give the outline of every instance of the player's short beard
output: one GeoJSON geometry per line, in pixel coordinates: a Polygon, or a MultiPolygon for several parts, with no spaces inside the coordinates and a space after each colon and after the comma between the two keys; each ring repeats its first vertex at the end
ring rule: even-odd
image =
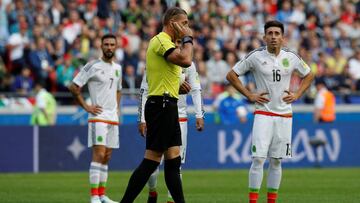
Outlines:
{"type": "Polygon", "coordinates": [[[112,51],[104,52],[103,50],[103,56],[104,58],[109,60],[110,59],[114,56],[114,53],[112,51]]]}

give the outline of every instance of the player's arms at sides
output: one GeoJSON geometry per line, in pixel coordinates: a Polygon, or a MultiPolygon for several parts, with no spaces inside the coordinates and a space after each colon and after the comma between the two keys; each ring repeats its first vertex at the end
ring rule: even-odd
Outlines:
{"type": "Polygon", "coordinates": [[[249,91],[242,83],[238,78],[240,76],[233,70],[232,70],[227,74],[226,78],[235,89],[236,89],[242,94],[250,101],[252,102],[256,102],[261,104],[269,102],[270,100],[264,96],[268,94],[268,93],[265,92],[256,94],[249,91]]]}
{"type": "Polygon", "coordinates": [[[145,71],[142,79],[140,91],[140,100],[138,108],[138,132],[139,132],[141,136],[145,137],[146,133],[146,129],[145,114],[144,109],[145,111],[145,105],[147,100],[148,92],[148,84],[146,78],[146,71],[145,71]]]}
{"type": "Polygon", "coordinates": [[[117,90],[117,107],[118,105],[117,111],[119,117],[120,115],[120,105],[121,97],[122,95],[120,90],[117,90]]]}
{"type": "Polygon", "coordinates": [[[191,95],[195,110],[196,122],[196,129],[201,132],[204,128],[204,110],[202,98],[201,93],[201,87],[200,82],[197,71],[196,70],[195,64],[193,62],[192,66],[187,69],[188,73],[188,78],[191,89],[190,93],[191,95]]]}
{"type": "Polygon", "coordinates": [[[303,94],[309,87],[314,79],[314,74],[311,72],[309,72],[303,79],[297,92],[295,93],[293,93],[289,91],[284,91],[288,94],[282,99],[287,103],[291,103],[295,101],[300,98],[303,94]]]}
{"type": "Polygon", "coordinates": [[[82,108],[89,113],[96,115],[100,114],[102,112],[102,108],[100,106],[96,105],[87,105],[84,99],[81,94],[81,87],[72,82],[70,86],[69,85],[69,90],[72,94],[73,96],[82,108]]]}
{"type": "Polygon", "coordinates": [[[204,111],[202,99],[201,94],[201,89],[199,88],[193,88],[190,93],[191,94],[193,103],[194,103],[196,120],[196,128],[198,131],[202,131],[204,127],[204,111]]]}
{"type": "Polygon", "coordinates": [[[174,64],[178,65],[184,68],[190,67],[192,62],[193,56],[193,48],[192,35],[193,35],[192,31],[188,26],[184,26],[176,22],[171,24],[173,28],[177,33],[180,38],[182,38],[182,42],[181,45],[175,48],[168,51],[172,52],[166,55],[165,54],[165,59],[170,62],[174,64]]]}

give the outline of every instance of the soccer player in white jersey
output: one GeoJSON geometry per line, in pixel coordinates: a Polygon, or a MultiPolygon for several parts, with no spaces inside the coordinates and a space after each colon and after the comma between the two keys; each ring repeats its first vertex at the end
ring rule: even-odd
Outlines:
{"type": "MultiPolygon", "coordinates": [[[[199,79],[194,62],[192,65],[186,69],[182,69],[182,76],[184,83],[188,83],[191,89],[190,92],[195,109],[196,125],[196,130],[201,131],[204,127],[204,113],[202,100],[201,93],[201,88],[199,79]]],[[[180,148],[181,163],[184,164],[186,155],[187,139],[188,126],[187,124],[188,120],[187,111],[186,94],[181,94],[179,97],[178,104],[179,124],[180,124],[182,144],[180,148]]],[[[141,85],[140,92],[140,100],[138,114],[138,125],[139,131],[142,136],[146,136],[146,124],[144,116],[144,109],[146,101],[148,94],[148,85],[146,79],[146,71],[145,71],[141,85]]],[[[159,173],[159,169],[158,167],[150,177],[148,181],[149,195],[147,203],[157,203],[157,194],[156,190],[157,182],[157,178],[159,173]]],[[[168,198],[167,203],[173,203],[174,201],[172,198],[170,193],[168,191],[168,198]]]]}
{"type": "Polygon", "coordinates": [[[263,176],[263,168],[266,158],[269,158],[269,164],[267,184],[268,195],[267,193],[268,203],[275,203],[277,198],[277,193],[280,185],[282,172],[281,165],[281,159],[291,157],[292,108],[291,103],[299,99],[310,85],[314,78],[309,67],[297,54],[282,46],[284,39],[284,27],[282,23],[277,21],[270,21],[265,24],[264,29],[265,34],[263,38],[267,46],[255,50],[251,52],[242,60],[237,63],[227,75],[227,79],[235,88],[252,102],[255,102],[255,113],[252,135],[252,164],[249,173],[249,203],[256,203],[261,185],[263,176]],[[255,79],[256,87],[256,93],[248,91],[237,77],[243,75],[248,71],[252,72],[255,79]],[[290,92],[289,89],[291,76],[294,71],[303,78],[302,82],[297,92],[290,92]]]}
{"type": "Polygon", "coordinates": [[[108,163],[111,157],[113,148],[119,148],[119,132],[118,128],[119,120],[119,110],[122,85],[121,87],[122,70],[121,66],[113,61],[114,53],[117,45],[115,36],[111,34],[106,34],[101,38],[103,56],[97,60],[92,61],[86,64],[76,76],[73,81],[69,89],[77,101],[89,114],[88,123],[88,147],[92,147],[92,159],[89,171],[89,177],[91,188],[91,203],[116,203],[105,195],[105,190],[108,177],[108,163]],[[81,94],[81,88],[87,83],[91,100],[91,105],[86,104],[81,94]]]}

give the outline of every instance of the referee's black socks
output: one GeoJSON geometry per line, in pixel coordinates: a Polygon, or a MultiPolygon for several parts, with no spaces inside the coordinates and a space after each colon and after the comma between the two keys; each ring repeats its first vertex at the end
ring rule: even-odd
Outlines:
{"type": "Polygon", "coordinates": [[[155,171],[159,164],[159,162],[147,159],[144,158],[140,165],[137,168],[133,173],[130,178],[127,188],[123,197],[121,201],[121,203],[132,203],[140,192],[141,192],[143,188],[147,182],[152,173],[155,171]]]}
{"type": "Polygon", "coordinates": [[[180,174],[181,159],[179,155],[178,157],[173,159],[167,160],[165,160],[164,170],[165,180],[167,187],[169,190],[173,198],[175,203],[185,203],[185,201],[182,186],[180,175],[180,174]]]}

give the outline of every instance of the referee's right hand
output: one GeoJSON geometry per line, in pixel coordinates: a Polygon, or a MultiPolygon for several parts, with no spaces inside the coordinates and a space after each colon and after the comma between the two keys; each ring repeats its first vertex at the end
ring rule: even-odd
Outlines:
{"type": "Polygon", "coordinates": [[[177,22],[172,22],[172,24],[171,24],[173,29],[176,34],[176,36],[180,39],[186,36],[191,36],[192,38],[193,34],[193,31],[187,26],[182,25],[177,22]]]}

